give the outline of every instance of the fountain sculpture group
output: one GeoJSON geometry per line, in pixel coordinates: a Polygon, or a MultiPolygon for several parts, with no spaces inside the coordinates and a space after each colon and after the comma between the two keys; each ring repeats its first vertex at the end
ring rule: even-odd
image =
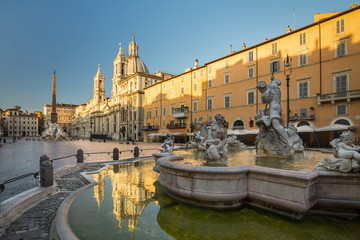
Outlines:
{"type": "Polygon", "coordinates": [[[49,124],[48,128],[42,133],[42,138],[48,140],[62,140],[66,139],[66,133],[64,132],[63,131],[59,124],[55,123],[48,122],[50,123],[47,124],[49,124]]]}
{"type": "MultiPolygon", "coordinates": [[[[223,167],[228,162],[228,152],[227,147],[236,145],[241,148],[245,147],[233,136],[227,137],[228,124],[222,114],[216,114],[209,130],[205,125],[201,125],[194,134],[194,141],[187,142],[186,146],[190,145],[201,151],[205,151],[205,159],[208,164],[201,166],[174,163],[180,156],[168,155],[158,158],[156,162],[157,169],[160,173],[159,182],[170,196],[181,201],[204,206],[219,208],[229,208],[239,206],[245,203],[294,217],[300,218],[312,208],[325,209],[329,211],[341,209],[345,212],[360,208],[360,175],[352,172],[360,171],[360,148],[352,144],[353,136],[351,132],[344,132],[339,139],[335,139],[331,143],[334,148],[335,160],[325,159],[317,165],[316,170],[309,170],[293,171],[255,166],[245,166],[223,167]],[[205,166],[218,164],[217,168],[205,166]]],[[[272,78],[269,84],[263,81],[258,82],[257,87],[261,94],[261,101],[266,106],[257,113],[255,118],[259,131],[255,142],[257,154],[287,158],[292,158],[295,152],[302,152],[304,148],[303,143],[297,132],[296,128],[291,122],[286,130],[281,115],[282,111],[281,104],[280,80],[272,78]]]]}

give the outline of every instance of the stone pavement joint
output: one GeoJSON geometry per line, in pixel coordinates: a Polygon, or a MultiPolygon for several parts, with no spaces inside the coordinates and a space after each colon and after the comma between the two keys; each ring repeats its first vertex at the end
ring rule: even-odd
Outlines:
{"type": "Polygon", "coordinates": [[[35,239],[48,240],[50,235],[50,231],[52,223],[56,215],[57,210],[64,199],[74,191],[88,184],[79,173],[83,172],[94,171],[106,166],[103,164],[95,164],[93,163],[84,165],[81,169],[68,174],[56,180],[60,191],[31,208],[26,211],[9,226],[1,237],[1,240],[31,240],[35,239]]]}

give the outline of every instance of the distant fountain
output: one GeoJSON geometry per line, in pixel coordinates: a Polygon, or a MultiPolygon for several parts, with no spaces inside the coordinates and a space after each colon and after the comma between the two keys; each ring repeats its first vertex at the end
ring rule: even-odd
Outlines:
{"type": "Polygon", "coordinates": [[[46,140],[62,140],[66,139],[66,133],[64,132],[63,131],[59,124],[55,123],[53,123],[49,122],[49,126],[48,127],[42,134],[42,138],[46,140]]]}

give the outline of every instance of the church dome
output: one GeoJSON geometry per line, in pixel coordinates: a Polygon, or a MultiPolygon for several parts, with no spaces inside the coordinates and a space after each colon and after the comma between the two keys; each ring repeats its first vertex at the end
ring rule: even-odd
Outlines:
{"type": "Polygon", "coordinates": [[[127,58],[127,74],[134,74],[138,72],[142,72],[149,73],[149,71],[145,64],[143,62],[138,55],[138,46],[136,42],[135,43],[135,38],[133,35],[133,39],[132,41],[129,45],[129,54],[127,58]]]}

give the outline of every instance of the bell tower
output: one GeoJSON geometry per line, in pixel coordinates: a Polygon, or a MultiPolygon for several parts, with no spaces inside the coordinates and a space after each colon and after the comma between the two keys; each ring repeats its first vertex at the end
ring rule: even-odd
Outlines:
{"type": "Polygon", "coordinates": [[[104,101],[105,97],[104,81],[105,79],[102,73],[100,67],[100,63],[98,66],[98,71],[95,76],[94,79],[94,85],[93,98],[93,102],[95,106],[95,110],[97,111],[100,110],[100,103],[104,101]]]}

